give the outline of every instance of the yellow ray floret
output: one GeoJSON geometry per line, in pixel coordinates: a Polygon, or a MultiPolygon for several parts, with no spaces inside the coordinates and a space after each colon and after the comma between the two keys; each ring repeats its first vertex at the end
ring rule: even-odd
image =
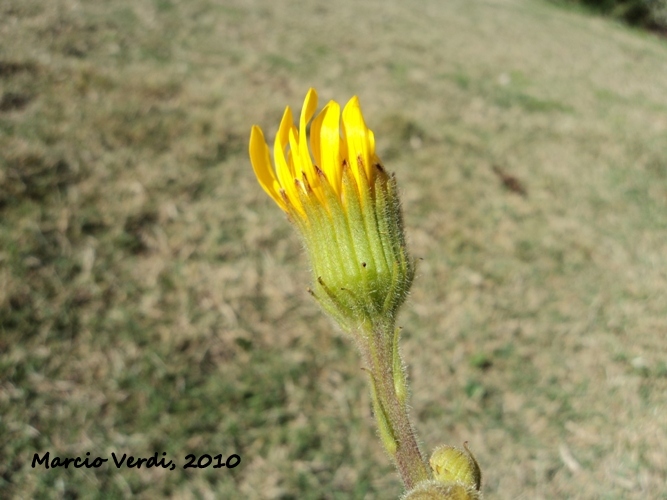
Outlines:
{"type": "Polygon", "coordinates": [[[288,105],[285,111],[274,142],[274,165],[272,165],[268,148],[261,129],[255,125],[251,131],[249,150],[252,165],[260,184],[270,197],[287,213],[292,206],[301,216],[306,215],[298,190],[312,189],[320,203],[325,204],[325,197],[321,182],[328,182],[335,193],[341,198],[344,165],[348,165],[357,182],[361,186],[362,169],[367,182],[372,185],[375,173],[374,165],[380,161],[375,154],[375,144],[373,132],[366,127],[357,96],[352,97],[341,112],[339,104],[331,100],[313,120],[317,104],[317,92],[311,88],[305,97],[299,120],[299,129],[294,125],[292,113],[288,105]],[[307,126],[312,120],[309,142],[307,135],[307,126]],[[318,175],[317,168],[325,175],[318,175]]]}

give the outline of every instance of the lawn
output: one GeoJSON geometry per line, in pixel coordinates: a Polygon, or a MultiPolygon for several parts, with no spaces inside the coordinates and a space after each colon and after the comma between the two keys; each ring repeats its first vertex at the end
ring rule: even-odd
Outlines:
{"type": "Polygon", "coordinates": [[[417,278],[399,320],[412,389],[411,415],[428,454],[437,444],[469,444],[482,466],[487,499],[667,498],[667,40],[541,0],[423,0],[418,8],[399,1],[109,0],[105,2],[5,0],[0,5],[0,496],[22,498],[139,497],[285,499],[397,499],[403,487],[375,433],[368,384],[352,342],[327,319],[307,292],[311,274],[297,234],[257,183],[246,153],[250,127],[259,123],[271,144],[285,104],[298,111],[308,87],[316,87],[323,103],[358,95],[385,167],[398,176],[410,249],[418,261],[417,278]],[[100,468],[33,468],[33,457],[109,458],[100,468]],[[116,468],[111,455],[146,457],[171,458],[176,468],[116,468]],[[184,468],[187,454],[241,458],[237,467],[184,468]]]}

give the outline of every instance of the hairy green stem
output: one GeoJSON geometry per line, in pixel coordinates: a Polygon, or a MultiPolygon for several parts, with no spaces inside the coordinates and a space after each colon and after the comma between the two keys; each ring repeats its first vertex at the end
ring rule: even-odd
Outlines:
{"type": "Polygon", "coordinates": [[[431,475],[428,467],[419,449],[415,433],[409,420],[407,409],[407,389],[404,370],[398,354],[398,336],[394,331],[393,324],[376,325],[371,331],[366,331],[360,343],[361,353],[371,380],[374,411],[381,439],[385,448],[392,458],[407,490],[411,489],[420,482],[430,479],[431,475]]]}

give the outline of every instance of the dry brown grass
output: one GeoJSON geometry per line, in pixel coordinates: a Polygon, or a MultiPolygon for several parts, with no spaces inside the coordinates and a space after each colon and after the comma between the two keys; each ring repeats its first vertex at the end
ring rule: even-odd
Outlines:
{"type": "Polygon", "coordinates": [[[530,0],[423,2],[418,10],[400,2],[273,2],[145,0],[101,2],[6,0],[0,5],[0,487],[8,497],[171,496],[179,498],[396,498],[401,487],[374,433],[367,391],[352,344],[332,328],[305,291],[310,276],[295,233],[255,182],[246,154],[247,133],[254,122],[272,131],[286,103],[298,108],[309,85],[317,88],[323,100],[359,95],[385,164],[400,180],[411,250],[422,260],[411,298],[400,321],[405,329],[403,352],[411,374],[413,417],[428,450],[441,443],[469,442],[485,472],[484,490],[489,498],[666,498],[667,468],[667,47],[664,41],[611,23],[530,0]],[[167,452],[182,464],[186,453],[239,454],[243,461],[235,470],[31,470],[32,454],[48,450],[63,455],[167,452]],[[507,190],[492,169],[495,164],[522,184],[526,197],[507,190]]]}

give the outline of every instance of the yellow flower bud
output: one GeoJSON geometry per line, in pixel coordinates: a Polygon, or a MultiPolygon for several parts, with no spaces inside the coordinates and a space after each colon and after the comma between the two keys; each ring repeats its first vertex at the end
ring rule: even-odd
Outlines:
{"type": "Polygon", "coordinates": [[[464,450],[459,448],[447,445],[440,446],[434,450],[429,462],[436,480],[445,483],[458,482],[467,486],[472,487],[476,490],[480,490],[481,486],[481,470],[474,456],[467,447],[467,443],[464,443],[464,450]]]}
{"type": "Polygon", "coordinates": [[[457,482],[447,484],[434,480],[419,483],[416,487],[405,495],[401,500],[481,500],[481,493],[473,488],[457,482]]]}
{"type": "Polygon", "coordinates": [[[298,128],[292,123],[292,114],[289,106],[285,111],[274,144],[274,169],[261,129],[254,125],[251,132],[249,151],[252,164],[260,184],[300,231],[312,265],[314,286],[311,292],[325,309],[348,332],[380,323],[391,323],[397,310],[404,301],[414,276],[414,264],[407,252],[395,178],[386,172],[375,152],[374,134],[366,125],[356,95],[347,103],[342,112],[338,103],[331,100],[313,120],[318,103],[315,89],[310,89],[304,101],[298,128]],[[307,127],[311,119],[310,136],[308,142],[307,127]]]}

